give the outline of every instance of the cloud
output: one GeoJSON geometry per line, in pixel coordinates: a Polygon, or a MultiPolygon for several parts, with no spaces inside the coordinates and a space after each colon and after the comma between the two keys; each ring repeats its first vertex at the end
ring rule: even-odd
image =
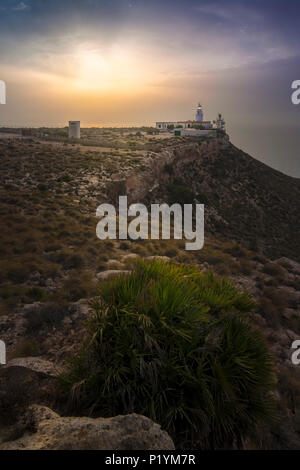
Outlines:
{"type": "Polygon", "coordinates": [[[22,1],[14,7],[12,9],[15,11],[21,11],[29,9],[29,5],[27,5],[23,2],[22,1]]]}
{"type": "Polygon", "coordinates": [[[232,22],[237,23],[247,23],[252,22],[257,24],[262,22],[263,18],[263,14],[259,10],[255,10],[250,7],[247,7],[241,4],[239,5],[230,4],[229,1],[226,7],[218,2],[212,3],[211,2],[208,4],[204,4],[196,7],[197,11],[205,15],[209,15],[218,19],[232,22]]]}

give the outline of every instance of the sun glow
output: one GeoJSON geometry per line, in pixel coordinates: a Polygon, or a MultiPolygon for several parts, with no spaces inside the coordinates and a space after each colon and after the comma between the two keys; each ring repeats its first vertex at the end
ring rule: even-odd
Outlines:
{"type": "Polygon", "coordinates": [[[79,90],[90,92],[117,91],[136,90],[142,88],[145,84],[146,77],[145,70],[145,65],[141,59],[136,57],[134,53],[118,46],[114,46],[108,50],[104,50],[81,47],[75,55],[74,60],[77,65],[77,70],[75,74],[73,85],[79,90]]]}

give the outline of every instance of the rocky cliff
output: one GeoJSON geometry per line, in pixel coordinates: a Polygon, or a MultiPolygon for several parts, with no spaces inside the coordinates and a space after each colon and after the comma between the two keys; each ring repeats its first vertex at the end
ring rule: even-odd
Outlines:
{"type": "Polygon", "coordinates": [[[287,176],[255,159],[236,147],[225,136],[218,138],[186,139],[180,144],[161,152],[152,162],[150,171],[136,179],[135,186],[128,183],[128,192],[134,202],[141,198],[149,204],[157,202],[205,203],[205,232],[239,242],[248,248],[261,251],[271,257],[285,256],[299,260],[300,256],[299,240],[300,226],[299,214],[300,208],[300,180],[287,176]]]}

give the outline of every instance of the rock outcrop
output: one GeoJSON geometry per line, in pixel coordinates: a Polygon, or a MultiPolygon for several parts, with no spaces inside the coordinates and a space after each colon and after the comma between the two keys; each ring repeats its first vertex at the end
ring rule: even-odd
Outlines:
{"type": "Polygon", "coordinates": [[[144,416],[133,414],[108,418],[66,417],[61,417],[50,409],[43,406],[31,405],[24,418],[23,435],[17,439],[4,442],[0,445],[0,450],[174,450],[173,441],[166,432],[161,430],[160,426],[144,416]]]}
{"type": "Polygon", "coordinates": [[[105,281],[110,280],[121,275],[126,275],[130,274],[131,271],[127,270],[105,270],[107,271],[98,272],[96,276],[99,281],[105,281]]]}
{"type": "Polygon", "coordinates": [[[24,357],[14,358],[9,361],[6,365],[2,366],[2,368],[17,367],[23,367],[34,371],[43,373],[54,377],[58,375],[62,372],[62,368],[49,361],[46,360],[41,357],[32,357],[24,357]]]}
{"type": "Polygon", "coordinates": [[[34,403],[38,403],[42,405],[54,406],[57,396],[57,379],[53,376],[47,373],[38,371],[23,366],[0,367],[0,427],[13,425],[24,412],[27,407],[34,403]]]}
{"type": "Polygon", "coordinates": [[[186,203],[196,202],[205,204],[205,232],[222,237],[231,241],[235,240],[248,248],[261,251],[271,258],[282,257],[291,258],[299,262],[300,258],[298,235],[300,228],[299,218],[300,180],[286,175],[260,162],[236,147],[225,137],[190,139],[172,148],[165,148],[154,161],[150,170],[145,171],[139,185],[137,180],[134,189],[128,193],[130,200],[142,202],[147,204],[168,202],[169,204],[177,202],[186,203]]]}

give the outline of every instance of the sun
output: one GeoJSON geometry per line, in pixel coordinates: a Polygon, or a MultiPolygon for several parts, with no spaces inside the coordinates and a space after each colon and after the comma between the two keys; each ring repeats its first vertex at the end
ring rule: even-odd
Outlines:
{"type": "Polygon", "coordinates": [[[94,92],[111,90],[118,91],[131,90],[139,88],[145,83],[145,65],[139,61],[133,52],[119,46],[115,45],[106,50],[99,48],[91,48],[81,47],[75,55],[74,59],[77,69],[75,72],[74,86],[80,89],[94,92]]]}

